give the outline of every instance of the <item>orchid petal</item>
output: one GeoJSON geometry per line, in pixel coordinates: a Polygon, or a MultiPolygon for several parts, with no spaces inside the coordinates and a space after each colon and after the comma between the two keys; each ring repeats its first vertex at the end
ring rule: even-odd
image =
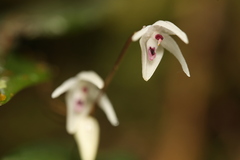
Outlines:
{"type": "Polygon", "coordinates": [[[181,65],[183,70],[188,77],[190,77],[190,73],[186,62],[179,47],[173,38],[167,35],[164,35],[164,39],[161,43],[161,45],[171,53],[177,58],[181,65]]]}
{"type": "Polygon", "coordinates": [[[166,21],[160,21],[162,20],[155,22],[153,25],[153,26],[156,25],[160,27],[163,27],[167,30],[163,30],[168,34],[173,34],[178,36],[181,40],[187,44],[189,43],[187,35],[184,33],[186,32],[184,32],[174,24],[172,22],[166,21]]]}
{"type": "Polygon", "coordinates": [[[106,95],[102,95],[101,98],[100,98],[98,103],[100,107],[105,113],[108,119],[113,126],[115,126],[119,125],[119,123],[116,115],[112,105],[110,101],[106,95]]]}
{"type": "Polygon", "coordinates": [[[151,27],[151,25],[147,25],[149,26],[145,26],[140,30],[134,33],[132,37],[132,41],[136,41],[140,38],[148,31],[149,27],[151,27]]]}
{"type": "Polygon", "coordinates": [[[58,87],[54,90],[51,96],[53,98],[55,98],[59,96],[70,89],[76,82],[76,78],[71,78],[69,79],[64,82],[58,87]]]}
{"type": "Polygon", "coordinates": [[[75,114],[74,109],[74,105],[72,101],[73,100],[71,92],[67,94],[66,97],[67,111],[66,115],[67,113],[66,120],[66,129],[69,134],[73,134],[76,133],[78,125],[77,118],[78,120],[78,116],[75,114]]]}
{"type": "Polygon", "coordinates": [[[100,89],[103,88],[104,83],[102,79],[93,71],[87,71],[83,72],[80,72],[77,76],[79,80],[82,80],[87,81],[95,85],[100,89]]]}
{"type": "Polygon", "coordinates": [[[76,132],[78,125],[78,118],[81,117],[86,117],[89,113],[91,109],[91,105],[88,104],[84,98],[84,96],[85,96],[83,92],[77,88],[77,89],[72,90],[67,93],[66,96],[67,109],[66,124],[66,128],[68,133],[70,134],[74,134],[76,132]],[[76,102],[80,97],[85,103],[83,109],[82,108],[81,112],[76,112],[75,108],[76,102]]]}
{"type": "Polygon", "coordinates": [[[155,42],[150,38],[147,43],[149,44],[149,43],[156,47],[156,48],[158,47],[158,49],[156,51],[156,57],[151,62],[148,58],[148,53],[146,43],[147,39],[143,38],[140,39],[140,43],[142,54],[142,75],[144,80],[147,81],[149,80],[155,71],[161,60],[163,55],[164,50],[163,49],[160,45],[159,48],[157,45],[157,41],[155,42]]]}
{"type": "Polygon", "coordinates": [[[82,118],[78,119],[78,127],[77,131],[74,135],[76,141],[79,149],[80,154],[83,160],[95,160],[96,155],[99,142],[99,125],[96,119],[92,117],[80,117],[82,118]]]}

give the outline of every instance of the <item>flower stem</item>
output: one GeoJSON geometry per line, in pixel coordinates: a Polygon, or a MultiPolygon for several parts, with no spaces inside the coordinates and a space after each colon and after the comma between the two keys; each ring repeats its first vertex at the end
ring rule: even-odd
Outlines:
{"type": "Polygon", "coordinates": [[[93,107],[91,111],[91,114],[95,111],[96,105],[99,100],[104,93],[105,93],[113,78],[116,72],[119,67],[120,63],[122,62],[123,58],[126,53],[126,52],[132,41],[132,34],[127,40],[124,45],[115,63],[113,67],[107,76],[104,81],[104,86],[100,91],[100,92],[97,97],[93,105],[93,107]]]}

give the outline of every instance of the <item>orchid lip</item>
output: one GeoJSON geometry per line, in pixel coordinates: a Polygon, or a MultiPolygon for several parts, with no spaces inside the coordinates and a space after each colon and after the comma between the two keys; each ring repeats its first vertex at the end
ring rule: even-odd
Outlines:
{"type": "Polygon", "coordinates": [[[156,58],[156,52],[155,47],[149,47],[148,52],[148,58],[151,62],[152,61],[156,58]]]}
{"type": "Polygon", "coordinates": [[[82,111],[82,110],[84,106],[84,102],[81,100],[77,100],[75,103],[75,108],[74,108],[76,112],[78,112],[82,111]]]}

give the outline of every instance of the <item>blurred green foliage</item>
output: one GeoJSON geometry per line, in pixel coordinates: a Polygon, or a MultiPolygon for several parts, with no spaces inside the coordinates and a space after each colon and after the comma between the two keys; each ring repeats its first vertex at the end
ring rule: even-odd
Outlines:
{"type": "Polygon", "coordinates": [[[2,105],[8,102],[16,93],[25,88],[36,84],[40,83],[49,79],[51,75],[50,70],[45,63],[38,63],[31,60],[28,60],[18,56],[14,56],[12,55],[8,57],[7,58],[5,64],[4,66],[3,64],[3,70],[0,76],[1,77],[0,81],[3,85],[0,90],[0,105],[2,105]]]}

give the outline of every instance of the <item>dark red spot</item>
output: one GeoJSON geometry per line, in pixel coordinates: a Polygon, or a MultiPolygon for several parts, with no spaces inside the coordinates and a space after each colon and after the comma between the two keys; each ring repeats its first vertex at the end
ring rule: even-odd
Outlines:
{"type": "Polygon", "coordinates": [[[160,40],[160,39],[163,40],[164,38],[162,35],[158,34],[156,36],[155,34],[155,39],[160,40]]]}
{"type": "Polygon", "coordinates": [[[79,100],[75,103],[79,106],[82,106],[83,105],[83,101],[81,100],[79,100]]]}
{"type": "Polygon", "coordinates": [[[88,92],[88,88],[87,87],[83,87],[82,90],[85,94],[86,93],[88,92]]]}
{"type": "Polygon", "coordinates": [[[74,108],[75,112],[81,112],[84,106],[84,102],[83,101],[79,99],[79,100],[76,101],[75,104],[74,108]]]}
{"type": "Polygon", "coordinates": [[[152,55],[156,54],[155,53],[155,47],[151,48],[153,47],[150,47],[149,50],[152,55]]]}

